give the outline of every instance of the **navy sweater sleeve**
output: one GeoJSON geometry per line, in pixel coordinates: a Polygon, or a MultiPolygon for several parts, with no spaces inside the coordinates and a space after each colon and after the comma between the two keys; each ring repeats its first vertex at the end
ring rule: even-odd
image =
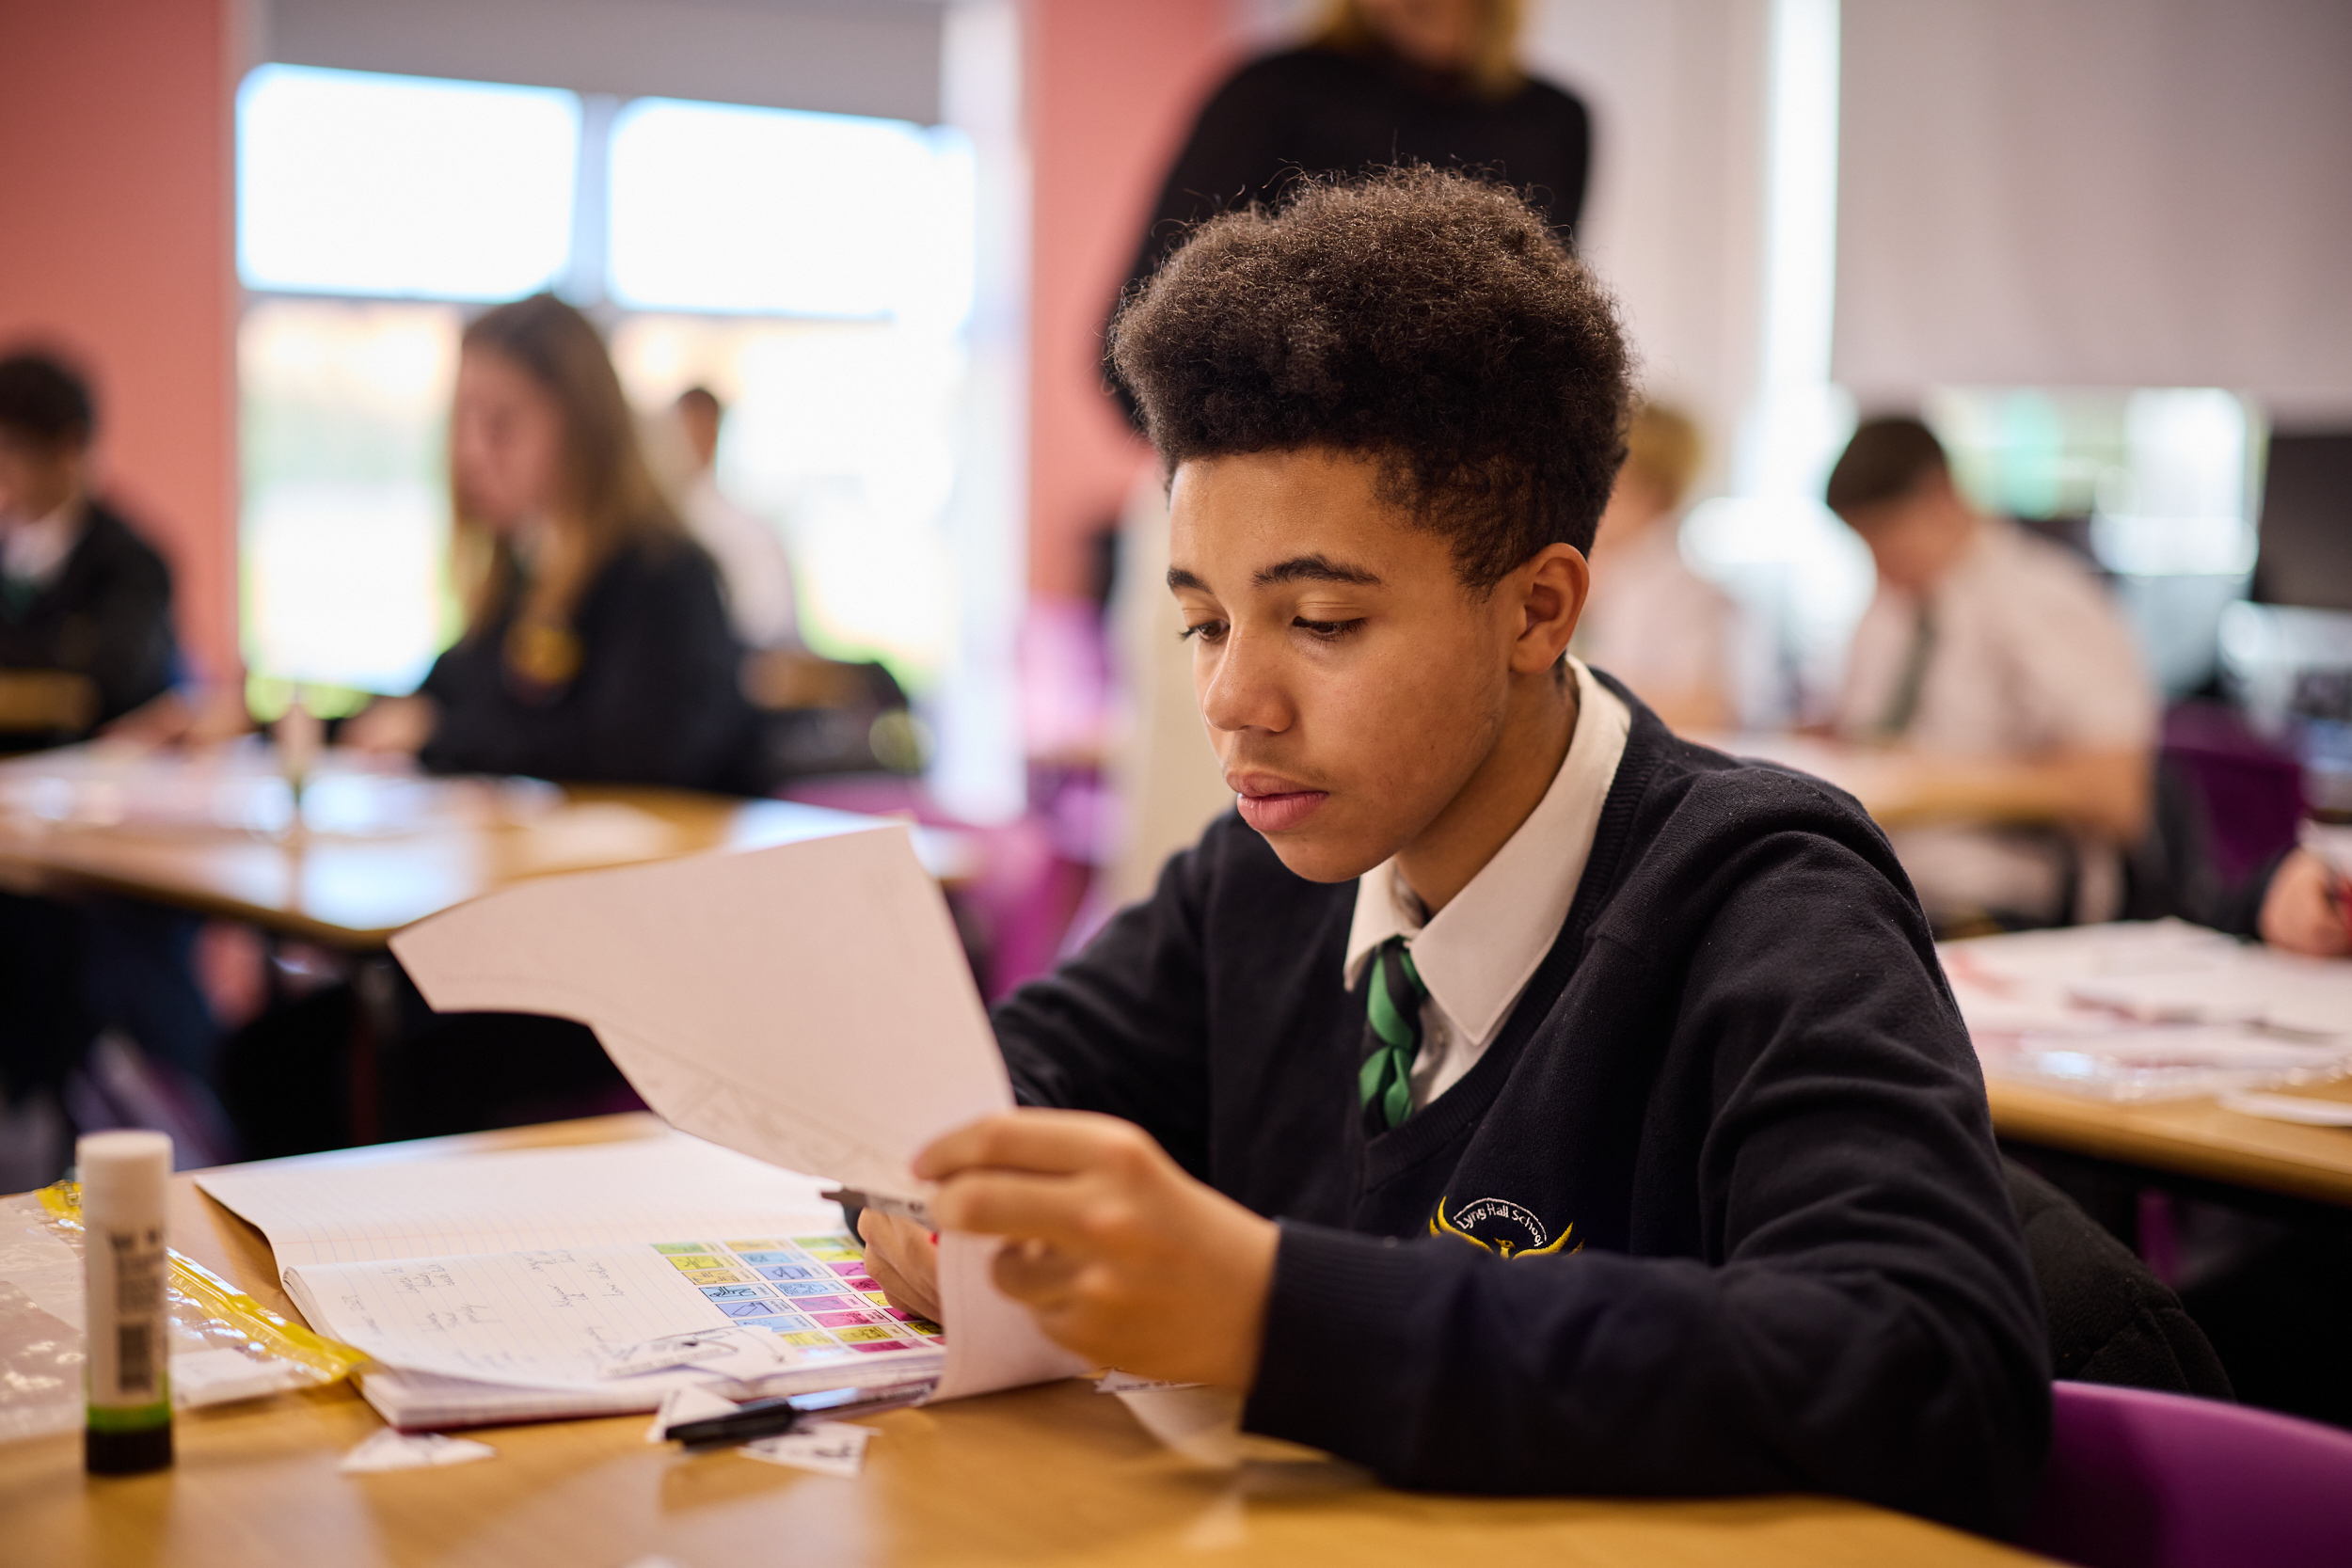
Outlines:
{"type": "Polygon", "coordinates": [[[1153,896],[1119,913],[1081,956],[1058,969],[1049,983],[1027,986],[998,1007],[993,1018],[1017,1100],[1024,1104],[1093,1109],[1131,1120],[1148,1131],[1191,1175],[1207,1180],[1204,1064],[1206,974],[1202,942],[1200,884],[1207,873],[1204,846],[1174,856],[1165,864],[1153,896]]]}
{"type": "Polygon", "coordinates": [[[1981,1529],[2014,1523],[2029,1501],[2047,1435],[2047,1365],[2039,1305],[2001,1187],[1979,1072],[1917,915],[1899,884],[1834,840],[1794,832],[1757,843],[1688,894],[1713,911],[1681,955],[1629,950],[1604,918],[1585,958],[1627,975],[1679,960],[1668,1051],[1704,1050],[1713,1062],[1704,1107],[1651,1106],[1651,1118],[1699,1126],[1697,1148],[1661,1126],[1655,1142],[1689,1167],[1650,1173],[1657,1181],[1692,1183],[1702,1230],[1686,1257],[1593,1252],[1506,1260],[1444,1239],[1400,1243],[1311,1227],[1284,1227],[1248,1426],[1336,1451],[1399,1483],[1470,1491],[1654,1494],[1802,1490],[1843,1493],[1981,1529]]]}

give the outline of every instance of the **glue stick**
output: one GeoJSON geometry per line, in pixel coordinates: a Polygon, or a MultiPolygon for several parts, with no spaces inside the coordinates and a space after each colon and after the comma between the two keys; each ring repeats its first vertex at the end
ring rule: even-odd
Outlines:
{"type": "Polygon", "coordinates": [[[167,1184],[172,1163],[170,1138],[157,1132],[121,1131],[87,1134],[77,1141],[86,1260],[86,1467],[92,1474],[129,1474],[162,1468],[172,1462],[171,1409],[168,1386],[167,1258],[166,1233],[167,1184]]]}

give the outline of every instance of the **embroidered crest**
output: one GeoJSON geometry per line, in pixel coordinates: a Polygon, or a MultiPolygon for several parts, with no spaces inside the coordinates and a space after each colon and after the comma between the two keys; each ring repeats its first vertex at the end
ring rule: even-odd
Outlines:
{"type": "Polygon", "coordinates": [[[1544,1225],[1531,1210],[1505,1199],[1488,1197],[1469,1201],[1448,1216],[1448,1200],[1441,1197],[1429,1221],[1429,1234],[1453,1236],[1506,1259],[1551,1255],[1581,1249],[1565,1246],[1574,1226],[1572,1222],[1557,1238],[1549,1237],[1544,1225]]]}

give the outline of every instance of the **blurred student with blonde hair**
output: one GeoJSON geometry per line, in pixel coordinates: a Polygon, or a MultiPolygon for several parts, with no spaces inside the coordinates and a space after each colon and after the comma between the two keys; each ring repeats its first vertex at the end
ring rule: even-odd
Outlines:
{"type": "Polygon", "coordinates": [[[1738,610],[1728,595],[1692,571],[1680,557],[1678,538],[1682,503],[1703,463],[1703,442],[1694,421],[1671,406],[1650,402],[1638,408],[1628,431],[1626,454],[1592,550],[1593,589],[1575,646],[1580,656],[1623,680],[1677,732],[1729,728],[1737,717],[1732,664],[1738,610]]]}
{"type": "Polygon", "coordinates": [[[346,725],[344,740],[364,750],[414,752],[427,769],[758,792],[754,713],[737,685],[740,651],[730,631],[718,569],[687,531],[647,468],[633,419],[600,336],[574,308],[544,293],[494,309],[465,330],[449,441],[455,558],[468,603],[467,629],[436,663],[415,696],[382,700],[346,725]]]}

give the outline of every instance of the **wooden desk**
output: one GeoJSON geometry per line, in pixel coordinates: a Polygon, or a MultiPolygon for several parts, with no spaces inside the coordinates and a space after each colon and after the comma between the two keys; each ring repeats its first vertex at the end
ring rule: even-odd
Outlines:
{"type": "MultiPolygon", "coordinates": [[[[2303,1125],[2242,1115],[2205,1098],[2133,1105],[2110,1104],[1994,1079],[1987,1083],[1995,1132],[2016,1142],[2284,1196],[2352,1208],[2352,1129],[2303,1125]]],[[[2352,1101],[2352,1080],[2283,1092],[2339,1101],[2352,1101]]]]}
{"type": "MultiPolygon", "coordinates": [[[[1352,1467],[1296,1449],[1224,1473],[1192,1470],[1145,1433],[1118,1402],[1075,1381],[870,1418],[878,1432],[861,1478],[846,1481],[771,1466],[730,1452],[693,1456],[644,1442],[644,1416],[484,1432],[498,1459],[445,1469],[346,1477],[335,1462],[380,1423],[347,1386],[181,1417],[178,1465],[155,1476],[95,1481],[82,1475],[78,1434],[0,1446],[0,1557],[28,1564],[253,1568],[483,1563],[487,1568],[617,1568],[656,1553],[686,1568],[766,1564],[1344,1563],[1350,1568],[1668,1563],[1966,1565],[2032,1560],[1992,1543],[1857,1504],[1800,1497],[1679,1503],[1470,1498],[1399,1493],[1376,1486],[1352,1467]]],[[[284,1310],[265,1243],[180,1177],[173,1185],[175,1244],[284,1310]]],[[[383,1161],[453,1149],[644,1135],[651,1118],[623,1117],[317,1157],[383,1161]]]]}
{"type": "MultiPolygon", "coordinates": [[[[97,890],[179,907],[345,949],[371,952],[407,924],[523,878],[719,848],[749,849],[842,831],[870,820],[814,806],[641,787],[577,787],[565,790],[566,805],[517,820],[444,818],[424,821],[412,830],[360,837],[316,832],[277,837],[223,828],[56,823],[0,816],[0,885],[23,894],[97,890]]],[[[934,875],[951,882],[965,873],[963,846],[954,836],[917,829],[917,849],[934,875]]]]}

